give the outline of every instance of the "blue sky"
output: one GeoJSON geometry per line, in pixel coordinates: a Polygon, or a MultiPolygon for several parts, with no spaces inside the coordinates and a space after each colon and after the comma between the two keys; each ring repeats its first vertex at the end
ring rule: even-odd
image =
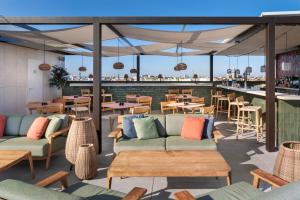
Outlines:
{"type": "MultiPolygon", "coordinates": [[[[149,0],[145,1],[141,0],[87,0],[83,1],[69,0],[64,1],[60,0],[43,1],[39,0],[0,0],[0,14],[4,16],[259,16],[262,12],[271,11],[289,11],[300,10],[300,0],[232,0],[211,0],[207,1],[195,0],[149,0]]],[[[141,60],[142,73],[149,73],[155,75],[159,73],[166,74],[176,73],[172,70],[176,62],[176,58],[170,57],[146,56],[141,60]]],[[[183,58],[188,65],[189,69],[185,72],[178,72],[185,74],[198,73],[204,75],[208,74],[208,57],[200,56],[183,58]]],[[[125,69],[120,71],[112,70],[112,65],[116,58],[107,58],[103,59],[103,73],[108,74],[127,73],[133,64],[132,61],[132,56],[126,56],[121,58],[125,65],[125,69]]],[[[215,74],[220,75],[224,74],[228,65],[228,58],[224,57],[219,57],[215,59],[215,74]]],[[[72,73],[77,73],[77,69],[81,64],[81,57],[77,56],[73,56],[66,59],[66,66],[70,69],[72,73]]],[[[254,74],[259,74],[259,68],[264,62],[263,57],[250,57],[250,63],[254,68],[254,74]]],[[[239,60],[239,67],[242,71],[247,64],[247,58],[242,56],[239,60]]],[[[90,70],[86,73],[91,73],[92,59],[85,56],[84,63],[90,70]]],[[[187,30],[200,30],[206,28],[214,28],[209,26],[188,26],[187,30]]],[[[167,30],[180,31],[181,26],[163,26],[167,30]]],[[[236,63],[236,58],[232,58],[232,63],[236,63]]],[[[156,28],[156,26],[149,26],[149,28],[156,28]]]]}

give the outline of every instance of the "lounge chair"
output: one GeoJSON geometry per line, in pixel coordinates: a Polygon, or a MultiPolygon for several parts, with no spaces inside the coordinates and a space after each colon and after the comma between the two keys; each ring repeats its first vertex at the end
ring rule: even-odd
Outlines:
{"type": "Polygon", "coordinates": [[[21,181],[9,179],[0,182],[0,199],[17,200],[42,200],[81,200],[85,199],[92,200],[138,200],[146,193],[146,189],[136,187],[127,194],[118,191],[112,190],[89,184],[80,182],[69,186],[67,180],[68,172],[61,171],[41,181],[34,185],[26,183],[21,181]],[[57,182],[60,182],[62,192],[45,188],[44,188],[57,182]]]}

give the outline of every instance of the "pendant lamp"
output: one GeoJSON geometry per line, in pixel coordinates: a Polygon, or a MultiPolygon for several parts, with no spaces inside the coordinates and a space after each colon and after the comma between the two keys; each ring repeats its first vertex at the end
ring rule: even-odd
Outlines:
{"type": "Polygon", "coordinates": [[[118,62],[117,62],[113,64],[113,68],[119,70],[119,69],[123,69],[124,68],[124,64],[123,63],[119,61],[119,37],[118,40],[118,62]]]}
{"type": "Polygon", "coordinates": [[[45,55],[46,57],[45,52],[45,41],[44,39],[43,52],[44,58],[44,62],[43,63],[39,65],[39,69],[42,71],[47,71],[51,69],[51,66],[45,62],[45,55]]]}
{"type": "Polygon", "coordinates": [[[181,45],[181,62],[178,64],[177,65],[180,70],[186,70],[187,69],[187,65],[184,63],[182,61],[183,54],[182,49],[182,42],[181,45]]]}
{"type": "Polygon", "coordinates": [[[134,68],[130,69],[130,73],[135,74],[137,73],[137,70],[134,66],[135,62],[134,64],[134,54],[133,56],[133,67],[134,68]]]}

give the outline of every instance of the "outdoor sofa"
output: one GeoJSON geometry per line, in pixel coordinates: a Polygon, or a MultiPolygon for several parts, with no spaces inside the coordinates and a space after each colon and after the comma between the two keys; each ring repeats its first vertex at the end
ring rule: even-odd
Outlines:
{"type": "Polygon", "coordinates": [[[42,200],[82,200],[86,199],[91,200],[122,200],[120,199],[129,200],[138,200],[146,193],[146,189],[136,187],[127,194],[114,190],[109,190],[102,187],[81,182],[76,183],[68,186],[67,180],[68,172],[61,171],[39,182],[35,185],[30,184],[17,180],[10,179],[4,180],[0,182],[0,199],[17,200],[42,200]],[[61,182],[61,193],[60,191],[44,188],[57,182],[61,182]]]}
{"type": "Polygon", "coordinates": [[[184,139],[181,136],[181,130],[186,116],[200,116],[214,120],[212,117],[206,115],[194,114],[170,114],[166,115],[148,115],[154,117],[157,129],[160,137],[153,139],[140,140],[136,138],[129,138],[125,137],[122,133],[122,124],[119,124],[117,128],[108,135],[114,139],[114,152],[118,153],[122,151],[159,151],[192,150],[217,150],[217,139],[222,135],[219,131],[215,129],[214,124],[211,130],[212,132],[212,138],[204,138],[200,140],[196,140],[184,139]]]}
{"type": "Polygon", "coordinates": [[[65,114],[55,114],[45,116],[50,119],[56,117],[62,119],[62,122],[59,130],[53,133],[49,139],[44,136],[38,140],[32,139],[27,137],[27,132],[34,120],[41,115],[35,114],[33,115],[12,115],[6,116],[7,118],[3,136],[0,139],[0,150],[27,150],[31,151],[33,159],[38,160],[46,160],[46,169],[49,168],[51,156],[55,153],[60,151],[65,148],[66,136],[68,132],[69,128],[69,116],[65,114]]]}

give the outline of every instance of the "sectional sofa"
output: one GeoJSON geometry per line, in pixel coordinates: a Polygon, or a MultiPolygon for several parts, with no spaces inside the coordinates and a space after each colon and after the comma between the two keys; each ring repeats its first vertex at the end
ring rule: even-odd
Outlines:
{"type": "Polygon", "coordinates": [[[159,138],[143,140],[140,140],[136,138],[129,138],[125,137],[122,133],[122,125],[120,125],[113,131],[108,136],[114,138],[114,152],[118,153],[122,151],[138,151],[145,150],[149,151],[180,150],[217,150],[217,139],[221,137],[221,133],[217,130],[213,126],[211,130],[212,132],[212,138],[204,138],[201,140],[193,140],[183,139],[181,136],[181,130],[186,116],[202,116],[207,119],[212,117],[206,115],[192,114],[171,114],[167,115],[148,115],[154,117],[157,129],[160,136],[159,138]]]}
{"type": "Polygon", "coordinates": [[[61,125],[58,130],[52,134],[50,138],[44,137],[38,140],[31,139],[27,137],[27,132],[33,122],[40,115],[34,114],[36,115],[12,115],[6,116],[7,118],[3,136],[0,139],[0,150],[27,150],[31,151],[33,159],[40,160],[46,160],[46,169],[48,169],[50,164],[51,156],[55,153],[59,151],[64,149],[66,140],[66,135],[69,129],[69,119],[68,115],[62,114],[57,114],[46,116],[50,119],[54,117],[60,118],[62,121],[61,125]]]}

